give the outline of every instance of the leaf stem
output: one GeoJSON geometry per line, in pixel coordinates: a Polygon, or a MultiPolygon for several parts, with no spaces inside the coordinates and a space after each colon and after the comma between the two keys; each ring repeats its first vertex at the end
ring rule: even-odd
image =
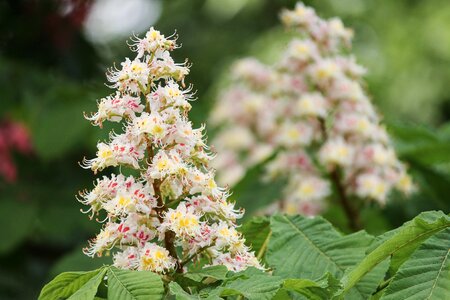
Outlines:
{"type": "Polygon", "coordinates": [[[272,234],[272,232],[270,229],[269,233],[263,243],[263,244],[257,254],[257,259],[260,260],[263,256],[265,252],[268,245],[268,243],[272,234]]]}
{"type": "Polygon", "coordinates": [[[378,293],[384,289],[389,285],[393,278],[394,277],[390,277],[390,278],[384,281],[378,286],[376,291],[372,294],[374,295],[378,293]]]}

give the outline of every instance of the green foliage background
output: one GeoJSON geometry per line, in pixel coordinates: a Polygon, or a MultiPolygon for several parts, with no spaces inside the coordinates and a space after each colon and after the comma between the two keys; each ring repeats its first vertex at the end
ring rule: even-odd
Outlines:
{"type": "MultiPolygon", "coordinates": [[[[0,178],[0,224],[3,234],[0,244],[0,299],[35,299],[44,283],[62,271],[92,270],[108,262],[108,258],[91,260],[81,254],[81,249],[100,227],[78,211],[81,207],[74,197],[78,190],[90,187],[94,178],[91,172],[79,168],[77,164],[84,157],[94,155],[96,142],[109,131],[91,127],[81,114],[95,110],[95,100],[110,93],[103,84],[105,69],[129,53],[122,40],[105,47],[96,47],[87,41],[78,27],[65,18],[58,17],[54,1],[0,1],[0,119],[9,118],[23,121],[30,130],[35,150],[33,156],[14,156],[19,172],[19,180],[9,185],[0,178]]],[[[385,210],[369,206],[362,209],[367,231],[377,234],[396,227],[424,210],[439,209],[449,213],[450,169],[450,126],[445,124],[450,120],[450,4],[447,0],[412,1],[338,0],[305,1],[315,7],[323,17],[340,16],[347,26],[355,28],[355,54],[359,62],[369,68],[368,87],[378,108],[385,116],[399,153],[410,165],[421,190],[414,198],[407,201],[396,195],[385,210]]],[[[229,65],[234,59],[251,54],[270,62],[288,38],[279,25],[277,12],[283,7],[292,7],[296,1],[280,0],[188,0],[162,1],[163,11],[155,27],[169,35],[176,29],[184,46],[174,53],[178,60],[188,59],[194,64],[187,82],[194,83],[198,98],[191,115],[197,125],[205,121],[229,65]]],[[[235,193],[237,202],[251,211],[255,204],[257,182],[240,185],[235,193]]],[[[342,231],[347,231],[342,212],[334,207],[326,217],[342,231]]],[[[404,265],[402,276],[408,276],[408,266],[404,265]]]]}

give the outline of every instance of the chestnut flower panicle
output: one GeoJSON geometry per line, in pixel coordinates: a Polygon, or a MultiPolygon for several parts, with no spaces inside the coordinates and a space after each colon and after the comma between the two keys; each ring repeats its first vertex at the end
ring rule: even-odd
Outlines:
{"type": "Polygon", "coordinates": [[[290,43],[274,66],[266,65],[253,58],[241,59],[232,68],[232,84],[223,93],[212,113],[210,121],[219,131],[212,143],[219,154],[214,163],[219,172],[219,181],[224,184],[232,185],[242,178],[248,168],[276,153],[275,158],[267,164],[266,179],[284,177],[288,179],[280,207],[286,212],[313,215],[319,214],[325,207],[325,199],[332,194],[332,185],[339,184],[348,196],[372,200],[384,205],[391,189],[396,188],[408,194],[415,189],[406,171],[406,166],[398,160],[378,115],[365,91],[362,77],[366,70],[355,62],[355,58],[348,54],[351,47],[352,31],[344,27],[339,19],[322,20],[312,8],[298,2],[294,10],[283,10],[281,19],[286,27],[299,33],[290,43]]]}
{"type": "Polygon", "coordinates": [[[227,202],[228,191],[216,184],[213,171],[207,165],[212,158],[205,141],[204,126],[195,130],[188,118],[192,97],[191,88],[184,89],[184,78],[189,72],[188,65],[175,63],[169,53],[177,47],[175,38],[166,38],[152,27],[144,38],[134,37],[130,46],[137,55],[133,60],[126,58],[119,68],[110,70],[107,75],[110,87],[116,90],[112,95],[99,100],[97,113],[86,117],[95,125],[101,126],[104,121],[123,122],[123,133],[110,133],[110,141],[97,143],[97,156],[91,160],[84,159],[82,166],[97,173],[108,167],[128,167],[138,172],[138,176],[111,175],[98,179],[93,190],[80,192],[79,201],[89,207],[85,212],[93,216],[100,213],[106,216],[102,230],[91,242],[85,253],[91,256],[113,253],[114,265],[120,268],[136,270],[150,270],[158,273],[183,272],[190,261],[199,261],[204,258],[212,265],[225,264],[230,270],[239,271],[251,266],[262,268],[255,256],[245,244],[245,240],[236,229],[236,219],[242,217],[242,211],[235,209],[232,203],[227,202]]]}

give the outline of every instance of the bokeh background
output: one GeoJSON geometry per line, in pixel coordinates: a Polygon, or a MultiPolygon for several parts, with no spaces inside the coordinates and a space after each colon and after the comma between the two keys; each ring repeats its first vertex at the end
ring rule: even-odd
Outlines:
{"type": "MultiPolygon", "coordinates": [[[[193,64],[188,80],[196,88],[198,98],[190,115],[197,125],[206,121],[218,90],[226,79],[229,65],[237,58],[254,55],[269,63],[288,40],[278,21],[278,13],[282,7],[293,7],[296,1],[280,0],[78,0],[2,0],[0,6],[0,141],[0,299],[35,299],[42,285],[63,270],[89,270],[108,261],[108,257],[93,260],[83,256],[81,249],[101,226],[80,212],[81,206],[74,197],[79,190],[91,187],[95,176],[77,165],[84,156],[94,156],[96,142],[106,137],[108,129],[93,128],[83,117],[83,112],[95,111],[96,100],[109,94],[104,75],[106,68],[130,54],[124,42],[132,32],[140,33],[154,26],[168,36],[177,31],[182,47],[173,54],[179,62],[188,57],[193,64]]],[[[450,2],[446,0],[318,0],[304,2],[316,8],[323,17],[340,16],[345,24],[355,30],[354,52],[359,62],[368,68],[368,88],[376,105],[383,114],[401,158],[408,162],[420,190],[412,199],[395,201],[384,209],[370,208],[362,216],[370,221],[367,230],[376,233],[395,227],[423,210],[440,209],[449,212],[450,172],[450,94],[450,2]]],[[[343,212],[332,211],[326,216],[339,227],[343,212]]]]}

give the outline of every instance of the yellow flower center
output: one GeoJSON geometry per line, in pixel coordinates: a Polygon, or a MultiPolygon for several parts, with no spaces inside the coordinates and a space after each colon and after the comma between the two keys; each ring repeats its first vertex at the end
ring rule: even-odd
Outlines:
{"type": "Polygon", "coordinates": [[[176,97],[180,95],[180,91],[175,89],[169,88],[168,91],[169,96],[174,97],[176,97]]]}
{"type": "Polygon", "coordinates": [[[307,98],[306,99],[302,99],[299,103],[300,110],[301,109],[306,111],[310,111],[313,107],[313,104],[311,100],[312,99],[307,98]]]}
{"type": "Polygon", "coordinates": [[[137,73],[142,71],[143,70],[142,66],[137,64],[133,64],[131,68],[132,72],[137,73]]]}
{"type": "Polygon", "coordinates": [[[215,181],[213,180],[215,179],[210,179],[208,182],[208,187],[211,189],[213,189],[217,187],[217,185],[215,181]]]}
{"type": "Polygon", "coordinates": [[[230,234],[230,232],[228,228],[225,227],[223,228],[219,231],[222,236],[229,236],[230,234]]]}
{"type": "Polygon", "coordinates": [[[152,30],[150,33],[150,38],[153,40],[155,40],[160,37],[160,33],[158,31],[152,30]]]}
{"type": "Polygon", "coordinates": [[[339,157],[344,157],[348,156],[349,152],[347,148],[342,146],[337,149],[337,153],[339,157]]]}
{"type": "Polygon", "coordinates": [[[317,74],[318,78],[323,79],[328,78],[330,74],[330,72],[326,69],[319,69],[317,72],[317,74]]]}
{"type": "Polygon", "coordinates": [[[303,184],[300,188],[300,193],[305,196],[309,196],[313,194],[315,191],[314,187],[310,184],[303,184]]]}
{"type": "Polygon", "coordinates": [[[366,131],[367,130],[369,126],[369,122],[365,119],[362,119],[358,121],[357,126],[358,130],[362,132],[366,131]]]}
{"type": "Polygon", "coordinates": [[[412,185],[412,181],[410,177],[406,175],[403,175],[399,181],[398,185],[399,185],[400,188],[404,190],[408,190],[410,189],[412,185]]]}
{"type": "Polygon", "coordinates": [[[299,131],[293,128],[289,130],[288,133],[288,137],[291,139],[298,139],[300,136],[299,131]]]}
{"type": "Polygon", "coordinates": [[[109,149],[99,150],[99,154],[98,156],[103,159],[107,159],[112,157],[113,153],[112,150],[109,149]]]}
{"type": "Polygon", "coordinates": [[[150,269],[154,269],[155,265],[155,264],[154,260],[150,257],[147,256],[143,256],[141,260],[142,262],[143,268],[147,270],[150,269]]]}
{"type": "Polygon", "coordinates": [[[179,212],[174,212],[173,214],[172,212],[170,219],[173,221],[180,218],[181,217],[181,213],[179,212]]]}
{"type": "Polygon", "coordinates": [[[296,49],[299,54],[309,54],[310,51],[309,47],[303,44],[301,44],[297,46],[296,49]]]}
{"type": "Polygon", "coordinates": [[[178,223],[179,223],[179,226],[183,228],[192,228],[194,226],[198,225],[198,221],[193,217],[188,217],[186,218],[181,218],[178,223]]]}
{"type": "Polygon", "coordinates": [[[120,207],[121,206],[124,207],[129,205],[131,201],[130,198],[125,198],[127,197],[120,196],[118,203],[120,207]]]}
{"type": "Polygon", "coordinates": [[[164,170],[168,168],[169,163],[168,159],[162,159],[158,161],[157,166],[158,170],[160,171],[164,170]]]}
{"type": "Polygon", "coordinates": [[[163,127],[162,127],[159,125],[155,125],[152,130],[152,134],[155,135],[159,135],[163,133],[164,131],[163,127]]]}
{"type": "Polygon", "coordinates": [[[385,192],[386,188],[384,184],[382,183],[380,183],[375,186],[375,195],[378,196],[382,196],[385,192]]]}
{"type": "Polygon", "coordinates": [[[298,212],[297,206],[295,204],[291,203],[287,203],[287,204],[285,208],[286,213],[290,215],[295,214],[299,213],[298,212]]]}
{"type": "Polygon", "coordinates": [[[155,257],[158,259],[166,259],[166,254],[162,251],[158,250],[156,251],[155,252],[155,257]]]}
{"type": "Polygon", "coordinates": [[[304,8],[300,7],[295,10],[296,15],[301,17],[305,15],[306,11],[304,8]]]}

